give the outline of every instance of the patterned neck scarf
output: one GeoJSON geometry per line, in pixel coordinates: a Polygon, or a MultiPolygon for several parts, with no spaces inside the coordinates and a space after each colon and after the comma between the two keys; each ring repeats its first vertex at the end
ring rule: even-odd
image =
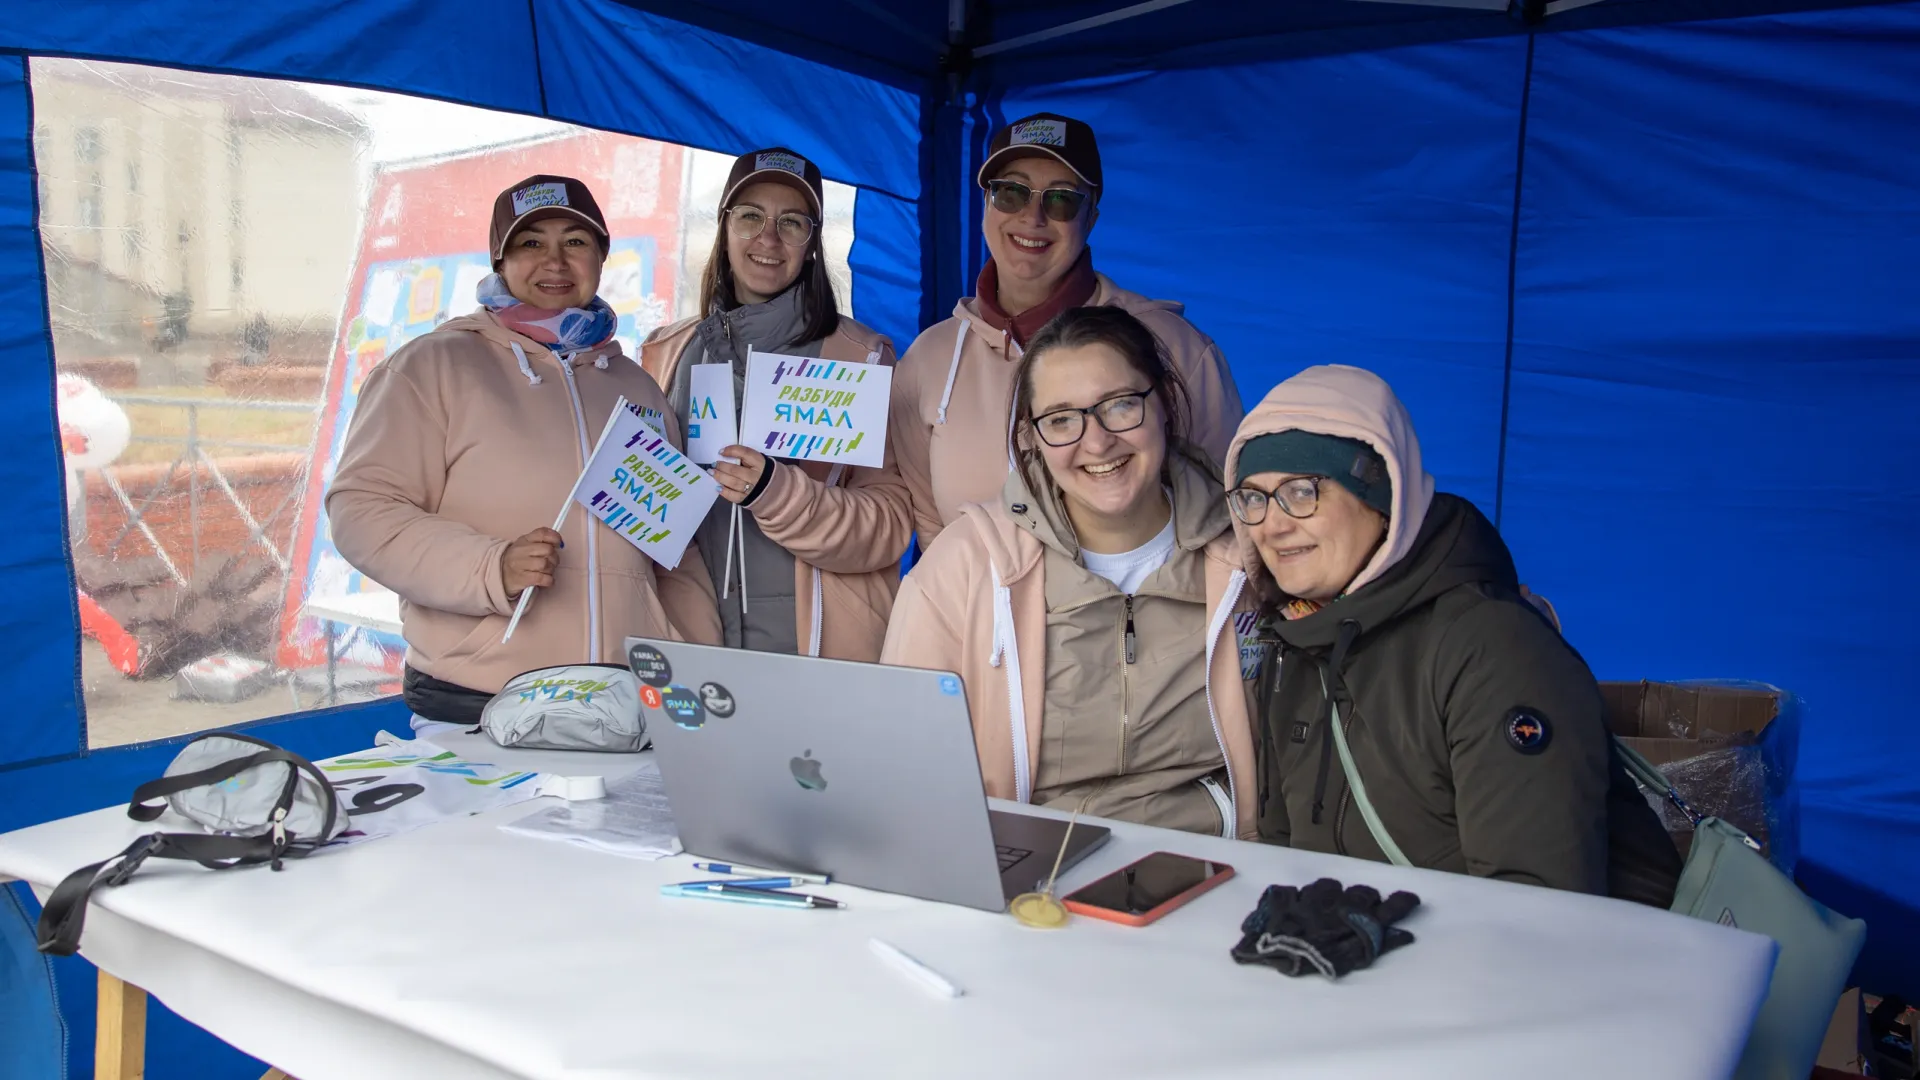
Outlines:
{"type": "Polygon", "coordinates": [[[1279,612],[1282,618],[1290,621],[1306,617],[1315,613],[1322,609],[1324,605],[1314,601],[1295,598],[1282,605],[1279,612]]]}
{"type": "Polygon", "coordinates": [[[476,288],[477,300],[506,327],[544,345],[552,351],[564,353],[603,345],[613,337],[617,326],[617,316],[605,301],[596,296],[587,308],[546,309],[532,306],[514,297],[500,274],[494,273],[481,280],[476,288]]]}

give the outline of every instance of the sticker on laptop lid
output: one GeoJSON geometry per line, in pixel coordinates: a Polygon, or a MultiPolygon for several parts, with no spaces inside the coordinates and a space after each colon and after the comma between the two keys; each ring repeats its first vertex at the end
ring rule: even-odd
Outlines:
{"type": "Polygon", "coordinates": [[[532,185],[513,192],[512,201],[515,217],[520,216],[539,208],[551,206],[570,207],[564,184],[550,182],[532,185]]]}
{"type": "Polygon", "coordinates": [[[949,696],[959,696],[961,692],[961,682],[956,676],[944,675],[939,678],[939,687],[942,694],[949,696]]]}
{"type": "Polygon", "coordinates": [[[774,169],[788,172],[804,179],[806,166],[805,160],[794,154],[774,151],[761,153],[756,156],[755,171],[774,169]]]}
{"type": "Polygon", "coordinates": [[[674,685],[667,687],[662,696],[665,710],[677,726],[687,730],[697,730],[704,726],[706,719],[706,712],[698,695],[688,687],[674,685]]]}
{"type": "Polygon", "coordinates": [[[672,668],[666,657],[655,647],[643,644],[636,644],[629,649],[629,665],[641,682],[656,689],[666,688],[672,682],[672,668]]]}
{"type": "Polygon", "coordinates": [[[717,717],[724,718],[732,716],[735,710],[735,700],[731,693],[722,685],[715,682],[705,682],[699,688],[700,700],[706,711],[717,717]]]}
{"type": "Polygon", "coordinates": [[[1011,132],[1010,145],[1038,145],[1064,148],[1067,144],[1066,125],[1064,121],[1045,119],[1034,119],[1015,124],[1011,132]]]}

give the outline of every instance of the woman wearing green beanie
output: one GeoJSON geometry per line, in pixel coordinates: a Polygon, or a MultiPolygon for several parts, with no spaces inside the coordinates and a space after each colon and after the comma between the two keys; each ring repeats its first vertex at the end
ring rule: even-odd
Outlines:
{"type": "Polygon", "coordinates": [[[1434,491],[1407,411],[1383,380],[1356,367],[1313,367],[1278,385],[1242,423],[1227,455],[1228,496],[1250,586],[1262,612],[1263,675],[1252,690],[1260,837],[1294,847],[1669,905],[1681,866],[1679,855],[1652,810],[1612,755],[1598,688],[1586,664],[1521,589],[1510,552],[1490,522],[1466,499],[1434,491]]]}

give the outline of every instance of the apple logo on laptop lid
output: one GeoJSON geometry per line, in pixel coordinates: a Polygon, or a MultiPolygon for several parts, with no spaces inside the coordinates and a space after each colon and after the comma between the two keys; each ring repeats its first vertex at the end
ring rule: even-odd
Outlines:
{"type": "Polygon", "coordinates": [[[829,784],[822,774],[821,763],[811,757],[811,749],[803,750],[803,756],[790,759],[790,769],[794,778],[804,790],[824,791],[829,784]]]}

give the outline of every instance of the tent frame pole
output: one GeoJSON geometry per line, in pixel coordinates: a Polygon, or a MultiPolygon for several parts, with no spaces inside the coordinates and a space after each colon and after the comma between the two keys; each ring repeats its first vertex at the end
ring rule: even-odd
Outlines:
{"type": "Polygon", "coordinates": [[[1089,17],[979,47],[971,51],[972,55],[977,59],[1051,40],[1188,3],[1191,0],[1146,0],[1099,15],[1089,17]]]}

